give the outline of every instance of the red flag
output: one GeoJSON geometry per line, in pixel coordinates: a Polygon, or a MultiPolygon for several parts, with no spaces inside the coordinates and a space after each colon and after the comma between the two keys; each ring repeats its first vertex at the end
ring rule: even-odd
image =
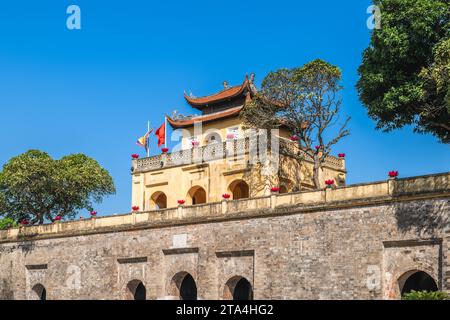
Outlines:
{"type": "Polygon", "coordinates": [[[158,138],[158,147],[159,147],[164,144],[165,144],[166,140],[166,124],[164,123],[155,133],[155,134],[158,138]]]}

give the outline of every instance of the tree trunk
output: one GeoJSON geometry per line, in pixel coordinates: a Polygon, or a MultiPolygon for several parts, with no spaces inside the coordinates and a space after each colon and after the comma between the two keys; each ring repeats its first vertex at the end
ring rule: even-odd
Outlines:
{"type": "Polygon", "coordinates": [[[320,162],[319,155],[315,153],[314,158],[313,176],[313,179],[316,190],[320,189],[319,173],[320,167],[320,162]]]}

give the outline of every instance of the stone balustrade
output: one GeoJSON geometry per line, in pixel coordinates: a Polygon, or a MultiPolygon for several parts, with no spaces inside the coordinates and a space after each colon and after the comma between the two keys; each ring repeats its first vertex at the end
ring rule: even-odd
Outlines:
{"type": "MultiPolygon", "coordinates": [[[[229,158],[240,155],[246,154],[250,154],[261,158],[267,155],[269,150],[274,152],[276,147],[281,155],[295,155],[306,161],[314,161],[306,152],[300,149],[297,143],[283,138],[278,139],[275,143],[268,141],[267,136],[254,136],[236,140],[229,140],[222,143],[214,143],[204,146],[191,148],[164,154],[133,160],[133,172],[136,173],[144,172],[177,166],[200,163],[229,158]]],[[[329,155],[325,160],[324,165],[337,170],[345,171],[345,160],[338,158],[329,155]]]]}
{"type": "Polygon", "coordinates": [[[232,201],[225,201],[192,206],[185,206],[145,212],[135,212],[126,214],[94,218],[76,221],[60,222],[35,226],[23,227],[0,231],[0,242],[27,240],[28,241],[36,239],[107,232],[145,228],[156,228],[195,223],[257,217],[324,210],[328,208],[343,208],[375,203],[395,201],[406,198],[425,198],[448,197],[450,193],[450,172],[440,174],[399,179],[390,179],[386,181],[354,185],[338,188],[327,188],[322,190],[284,194],[274,194],[269,196],[232,201]]]}

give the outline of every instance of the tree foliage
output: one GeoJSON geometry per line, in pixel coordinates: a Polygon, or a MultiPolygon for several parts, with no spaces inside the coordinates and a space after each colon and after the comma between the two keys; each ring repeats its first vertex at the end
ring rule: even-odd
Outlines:
{"type": "Polygon", "coordinates": [[[362,63],[359,69],[360,78],[357,84],[360,99],[367,108],[370,117],[377,121],[377,128],[387,131],[409,125],[413,125],[416,132],[421,133],[430,133],[438,137],[443,143],[450,143],[450,82],[449,78],[450,64],[450,5],[448,0],[374,0],[374,4],[380,7],[381,15],[381,28],[373,30],[370,46],[364,51],[362,63]]]}
{"type": "Polygon", "coordinates": [[[402,296],[402,300],[449,300],[450,298],[450,297],[447,293],[440,291],[433,292],[429,291],[413,291],[411,292],[406,294],[402,296]]]}
{"type": "Polygon", "coordinates": [[[19,226],[18,225],[18,224],[14,219],[7,217],[0,219],[0,230],[5,230],[19,226]]]}
{"type": "Polygon", "coordinates": [[[108,172],[104,169],[93,159],[81,154],[68,155],[58,160],[52,159],[47,153],[36,150],[31,150],[23,154],[13,158],[5,164],[0,174],[0,214],[18,221],[25,219],[32,224],[42,224],[45,220],[52,221],[58,215],[64,218],[73,218],[79,210],[84,209],[92,210],[93,203],[102,201],[103,197],[115,193],[114,183],[108,172]]]}
{"type": "Polygon", "coordinates": [[[342,138],[350,134],[347,125],[350,118],[339,124],[339,112],[342,100],[340,94],[342,88],[340,84],[341,78],[341,72],[339,68],[319,59],[317,59],[301,67],[290,69],[282,69],[269,73],[262,82],[261,90],[251,103],[247,104],[241,114],[241,118],[247,127],[266,129],[278,128],[283,126],[296,136],[301,147],[308,155],[314,159],[314,172],[313,177],[316,188],[320,188],[319,177],[319,172],[332,147],[342,138]],[[327,139],[331,135],[335,136],[327,140],[327,139]]]}

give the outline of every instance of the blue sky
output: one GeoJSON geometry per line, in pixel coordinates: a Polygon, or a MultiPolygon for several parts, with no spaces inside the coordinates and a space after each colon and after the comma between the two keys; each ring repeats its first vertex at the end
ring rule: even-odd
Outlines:
{"type": "MultiPolygon", "coordinates": [[[[102,214],[128,212],[131,204],[130,154],[142,151],[134,143],[145,132],[147,119],[157,128],[163,121],[164,114],[176,109],[186,114],[193,113],[183,100],[183,91],[192,90],[198,97],[220,90],[224,79],[233,84],[241,83],[246,73],[255,72],[258,84],[267,72],[278,68],[299,66],[318,57],[339,66],[343,73],[343,112],[353,117],[350,126],[352,134],[336,147],[335,153],[346,152],[349,183],[383,180],[390,169],[399,170],[402,177],[450,170],[450,146],[439,144],[433,136],[413,134],[410,127],[390,133],[376,132],[374,123],[358,100],[355,85],[362,52],[369,42],[370,30],[366,27],[368,1],[236,1],[181,1],[161,2],[130,0],[126,1],[78,0],[66,1],[42,0],[38,1],[4,1],[0,6],[0,165],[12,157],[32,148],[46,151],[56,158],[72,153],[84,153],[95,158],[113,175],[117,188],[117,195],[108,198],[96,209],[102,214]],[[68,30],[66,26],[66,9],[71,3],[81,7],[82,30],[68,30]]],[[[156,139],[151,146],[156,153],[156,139]]]]}

